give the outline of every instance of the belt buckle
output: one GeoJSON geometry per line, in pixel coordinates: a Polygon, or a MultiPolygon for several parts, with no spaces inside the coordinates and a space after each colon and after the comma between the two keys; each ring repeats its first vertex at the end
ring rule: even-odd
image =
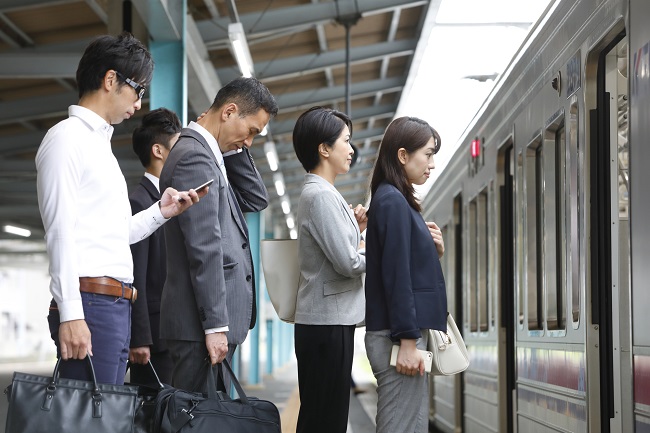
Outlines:
{"type": "Polygon", "coordinates": [[[132,305],[133,304],[134,304],[137,298],[137,290],[136,288],[132,286],[131,288],[132,292],[130,301],[132,305]]]}

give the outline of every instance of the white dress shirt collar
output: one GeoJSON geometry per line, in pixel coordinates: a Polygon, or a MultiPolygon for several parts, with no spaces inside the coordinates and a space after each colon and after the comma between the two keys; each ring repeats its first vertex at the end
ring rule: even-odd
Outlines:
{"type": "Polygon", "coordinates": [[[227,173],[224,162],[224,156],[221,151],[219,147],[218,143],[215,137],[198,123],[192,121],[188,124],[188,128],[193,130],[201,134],[206,141],[210,147],[216,158],[218,167],[219,167],[224,177],[227,185],[228,181],[227,173]]]}
{"type": "Polygon", "coordinates": [[[110,141],[114,130],[113,126],[106,122],[107,121],[95,112],[85,107],[77,105],[71,105],[69,108],[69,117],[77,117],[87,124],[91,130],[99,132],[106,137],[110,146],[110,141]]]}
{"type": "Polygon", "coordinates": [[[144,176],[151,181],[158,191],[160,193],[159,178],[150,173],[146,172],[145,171],[144,176]]]}

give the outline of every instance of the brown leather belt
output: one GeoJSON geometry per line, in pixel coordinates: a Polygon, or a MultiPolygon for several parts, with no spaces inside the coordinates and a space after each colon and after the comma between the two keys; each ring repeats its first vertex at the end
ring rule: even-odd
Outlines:
{"type": "Polygon", "coordinates": [[[131,301],[132,304],[137,300],[137,290],[133,287],[129,287],[129,285],[121,282],[121,281],[108,277],[79,277],[80,287],[80,291],[90,293],[99,294],[117,297],[121,297],[131,301]]]}

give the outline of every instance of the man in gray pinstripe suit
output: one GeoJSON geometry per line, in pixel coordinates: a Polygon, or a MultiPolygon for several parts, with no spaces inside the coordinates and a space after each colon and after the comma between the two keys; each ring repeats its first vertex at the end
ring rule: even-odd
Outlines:
{"type": "MultiPolygon", "coordinates": [[[[278,110],[277,103],[267,88],[255,78],[238,78],[223,87],[205,115],[182,130],[180,137],[169,155],[161,174],[160,183],[163,189],[170,186],[184,190],[196,187],[214,178],[208,194],[188,212],[166,224],[167,275],[161,302],[161,337],[167,340],[174,364],[172,385],[179,389],[206,390],[207,358],[215,365],[227,357],[230,362],[237,345],[243,342],[256,319],[254,278],[247,226],[242,212],[258,212],[268,206],[267,191],[248,150],[255,136],[259,134],[278,110]]],[[[221,389],[229,390],[229,381],[227,377],[221,389]]]]}

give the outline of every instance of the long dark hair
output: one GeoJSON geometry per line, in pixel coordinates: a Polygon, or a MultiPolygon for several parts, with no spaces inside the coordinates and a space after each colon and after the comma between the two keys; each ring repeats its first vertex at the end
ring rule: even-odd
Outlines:
{"type": "Polygon", "coordinates": [[[371,194],[374,195],[380,184],[385,181],[396,187],[405,197],[410,206],[420,213],[421,207],[415,197],[415,191],[413,185],[409,181],[405,170],[398,157],[398,149],[403,148],[410,154],[425,146],[433,136],[435,145],[434,154],[440,150],[441,140],[438,132],[424,120],[414,117],[405,116],[393,120],[387,128],[381,142],[371,181],[371,194]]]}

